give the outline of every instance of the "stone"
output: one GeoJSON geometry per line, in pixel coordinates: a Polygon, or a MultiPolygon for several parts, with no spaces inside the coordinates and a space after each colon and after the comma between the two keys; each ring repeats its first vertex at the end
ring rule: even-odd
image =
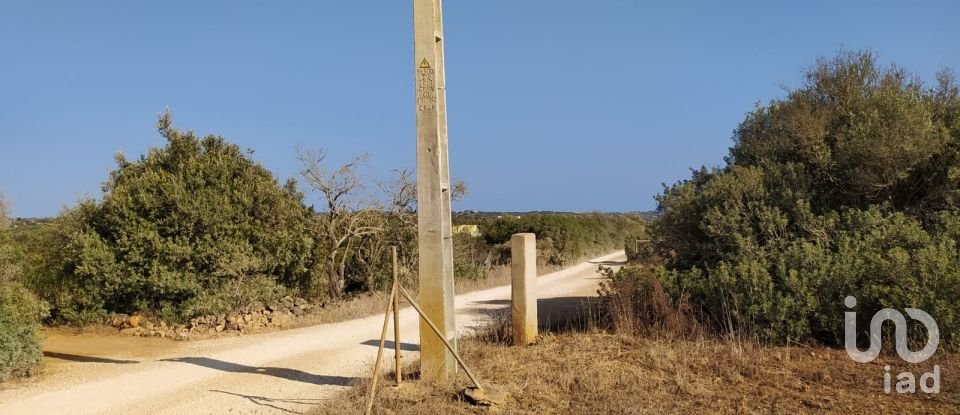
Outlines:
{"type": "Polygon", "coordinates": [[[130,315],[125,314],[115,313],[109,316],[108,319],[110,325],[118,329],[123,327],[130,315]]]}
{"type": "Polygon", "coordinates": [[[139,329],[137,328],[128,327],[120,330],[120,334],[123,335],[136,335],[139,331],[139,329]]]}
{"type": "Polygon", "coordinates": [[[290,321],[292,320],[289,314],[283,313],[276,313],[271,318],[271,323],[279,327],[283,327],[289,325],[290,321]]]}
{"type": "Polygon", "coordinates": [[[214,329],[217,333],[219,333],[225,330],[225,324],[219,324],[215,326],[214,329]]]}
{"type": "Polygon", "coordinates": [[[136,314],[129,317],[126,322],[128,327],[132,328],[136,328],[139,327],[141,320],[142,316],[136,314]]]}
{"type": "Polygon", "coordinates": [[[507,392],[500,388],[492,385],[486,385],[483,389],[473,388],[466,388],[463,393],[469,402],[476,406],[493,407],[500,406],[506,403],[509,396],[507,392]]]}

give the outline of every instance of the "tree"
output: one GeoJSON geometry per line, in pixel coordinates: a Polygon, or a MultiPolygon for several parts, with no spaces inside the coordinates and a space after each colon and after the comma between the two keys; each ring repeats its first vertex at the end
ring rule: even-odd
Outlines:
{"type": "Polygon", "coordinates": [[[243,301],[268,300],[289,290],[309,291],[316,264],[317,244],[311,233],[312,213],[304,204],[293,180],[281,186],[270,172],[252,160],[251,154],[217,136],[198,137],[191,132],[174,129],[169,112],[160,115],[157,126],[167,145],[153,149],[133,162],[117,156],[117,168],[110,175],[101,201],[87,200],[62,215],[59,222],[61,245],[56,249],[62,262],[52,269],[39,291],[47,295],[59,320],[77,323],[98,320],[110,312],[151,312],[169,320],[183,320],[197,315],[223,312],[243,301]]]}
{"type": "Polygon", "coordinates": [[[298,149],[298,157],[302,164],[301,173],[305,180],[313,189],[321,194],[326,210],[317,215],[317,222],[325,250],[324,268],[328,279],[328,294],[335,299],[342,297],[345,287],[346,265],[361,237],[381,232],[383,228],[375,221],[379,208],[376,202],[363,198],[361,193],[365,188],[364,181],[357,171],[358,166],[367,161],[369,157],[365,154],[359,156],[350,161],[331,170],[327,169],[324,164],[327,154],[325,150],[311,150],[298,149]]]}

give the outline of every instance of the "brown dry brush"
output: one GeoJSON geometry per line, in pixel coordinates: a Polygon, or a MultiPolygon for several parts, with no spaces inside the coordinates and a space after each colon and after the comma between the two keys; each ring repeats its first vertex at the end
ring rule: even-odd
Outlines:
{"type": "Polygon", "coordinates": [[[657,278],[655,265],[628,266],[617,272],[610,268],[601,268],[601,272],[610,279],[603,283],[600,290],[601,306],[599,316],[599,324],[615,333],[636,336],[651,336],[679,338],[695,338],[704,336],[703,326],[695,319],[686,294],[675,303],[657,278]]]}

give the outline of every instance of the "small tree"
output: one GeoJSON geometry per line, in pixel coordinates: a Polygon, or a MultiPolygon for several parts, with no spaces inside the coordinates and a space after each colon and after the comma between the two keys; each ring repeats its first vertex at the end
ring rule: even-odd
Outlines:
{"type": "Polygon", "coordinates": [[[317,215],[318,231],[324,244],[325,252],[324,267],[327,277],[327,287],[329,295],[335,299],[342,297],[345,289],[346,265],[361,237],[382,232],[383,228],[378,222],[376,217],[380,208],[376,202],[363,198],[362,193],[366,186],[357,170],[359,166],[368,160],[368,155],[363,154],[346,163],[331,170],[325,168],[326,151],[322,149],[316,150],[298,149],[298,158],[302,164],[301,173],[305,180],[315,191],[319,192],[324,201],[326,210],[317,215]]]}

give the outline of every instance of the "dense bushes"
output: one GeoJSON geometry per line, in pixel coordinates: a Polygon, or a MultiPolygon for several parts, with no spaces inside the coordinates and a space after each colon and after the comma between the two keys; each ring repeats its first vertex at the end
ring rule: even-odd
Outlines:
{"type": "Polygon", "coordinates": [[[668,259],[661,280],[676,299],[684,292],[712,325],[779,342],[814,338],[834,345],[843,341],[843,299],[850,295],[857,297],[862,329],[874,312],[884,307],[925,309],[937,319],[943,338],[956,343],[960,312],[952,305],[960,293],[960,263],[957,244],[960,237],[960,99],[955,82],[944,72],[934,87],[927,87],[898,67],[881,69],[871,53],[843,53],[835,58],[821,61],[807,73],[803,86],[788,93],[787,97],[751,111],[735,132],[735,143],[723,169],[698,169],[690,179],[673,185],[658,197],[660,215],[654,232],[659,253],[668,259]]]}
{"type": "Polygon", "coordinates": [[[9,236],[9,230],[4,203],[0,198],[0,381],[31,374],[36,371],[40,364],[42,356],[39,326],[45,310],[19,282],[21,278],[20,271],[9,236]]]}
{"type": "Polygon", "coordinates": [[[539,263],[552,265],[565,265],[589,255],[624,247],[625,241],[642,237],[644,233],[644,221],[637,216],[593,213],[589,214],[557,213],[534,213],[521,215],[475,216],[464,216],[457,219],[465,223],[471,221],[478,225],[483,237],[490,246],[506,244],[514,233],[536,233],[539,263]]]}
{"type": "Polygon", "coordinates": [[[201,137],[171,128],[169,114],[163,115],[157,125],[167,143],[165,147],[152,149],[136,162],[117,157],[118,166],[105,184],[102,201],[87,200],[64,214],[52,232],[39,274],[34,281],[35,288],[53,305],[56,318],[73,324],[99,320],[109,312],[151,312],[173,321],[205,313],[222,312],[255,299],[265,300],[282,295],[289,289],[310,289],[316,257],[312,217],[293,181],[281,186],[267,170],[253,161],[237,147],[216,136],[201,137]]]}
{"type": "MultiPolygon", "coordinates": [[[[300,152],[304,178],[320,197],[326,210],[316,213],[306,205],[293,180],[282,185],[247,153],[217,136],[202,137],[172,128],[169,114],[163,114],[157,125],[167,143],[132,162],[118,155],[116,168],[104,185],[102,199],[82,201],[49,224],[41,224],[18,232],[18,256],[28,265],[30,278],[23,282],[51,305],[51,320],[57,323],[80,324],[102,321],[111,313],[144,313],[169,321],[182,321],[201,315],[223,313],[258,301],[269,302],[290,293],[321,301],[388,287],[391,271],[390,247],[398,247],[400,274],[409,288],[416,285],[416,188],[409,171],[400,171],[394,183],[380,184],[384,200],[366,201],[367,182],[358,169],[364,157],[339,167],[327,165],[324,152],[300,152]]],[[[640,226],[639,218],[601,215],[540,214],[485,220],[480,227],[492,229],[486,239],[457,234],[454,256],[457,279],[481,279],[491,267],[505,263],[503,244],[513,232],[536,232],[540,238],[545,263],[562,264],[594,251],[621,246],[625,233],[640,226]]],[[[458,195],[466,188],[460,183],[458,195]]]]}

